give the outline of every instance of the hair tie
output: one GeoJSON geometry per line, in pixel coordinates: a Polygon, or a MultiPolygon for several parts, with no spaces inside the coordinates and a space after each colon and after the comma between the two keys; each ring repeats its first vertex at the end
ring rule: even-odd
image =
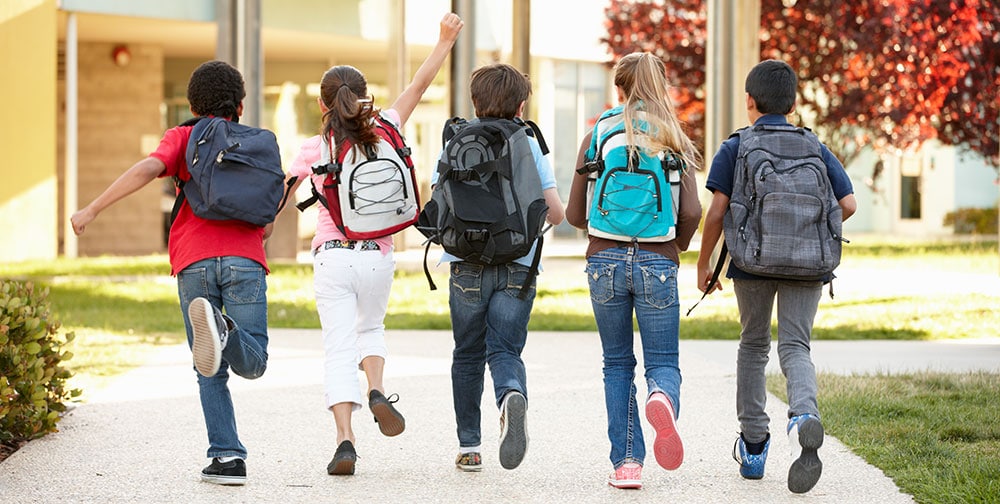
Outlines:
{"type": "Polygon", "coordinates": [[[337,89],[346,87],[353,92],[350,87],[347,83],[342,83],[339,87],[339,88],[337,89]]]}

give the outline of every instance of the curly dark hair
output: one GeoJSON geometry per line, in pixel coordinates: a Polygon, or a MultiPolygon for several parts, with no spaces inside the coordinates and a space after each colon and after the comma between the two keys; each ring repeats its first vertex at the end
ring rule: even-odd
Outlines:
{"type": "Polygon", "coordinates": [[[209,116],[222,117],[232,120],[237,120],[237,108],[246,95],[243,78],[239,70],[224,61],[214,60],[201,64],[192,74],[188,83],[187,96],[192,111],[199,116],[209,116]]]}

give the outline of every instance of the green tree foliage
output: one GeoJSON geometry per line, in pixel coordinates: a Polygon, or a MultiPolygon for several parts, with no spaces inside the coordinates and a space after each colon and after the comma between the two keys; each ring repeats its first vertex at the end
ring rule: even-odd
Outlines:
{"type": "Polygon", "coordinates": [[[62,339],[56,334],[60,323],[51,319],[46,289],[38,290],[33,284],[2,280],[0,284],[0,443],[13,446],[57,430],[56,425],[66,408],[65,402],[81,393],[78,389],[66,389],[66,380],[71,377],[71,372],[62,366],[62,362],[71,359],[72,353],[62,350],[63,345],[73,340],[74,334],[69,332],[62,339]]]}
{"type": "MultiPolygon", "coordinates": [[[[850,3],[839,0],[761,0],[761,59],[774,58],[789,62],[797,71],[803,91],[799,104],[800,110],[842,160],[849,161],[863,148],[906,149],[935,137],[947,145],[963,145],[986,158],[994,167],[1000,165],[1000,127],[998,121],[1000,94],[1000,2],[993,0],[858,0],[850,3]]],[[[696,141],[703,142],[706,24],[707,12],[703,0],[611,0],[606,8],[608,35],[604,42],[615,59],[634,50],[651,51],[664,59],[670,69],[668,77],[679,89],[675,95],[682,118],[693,125],[696,141]]]]}

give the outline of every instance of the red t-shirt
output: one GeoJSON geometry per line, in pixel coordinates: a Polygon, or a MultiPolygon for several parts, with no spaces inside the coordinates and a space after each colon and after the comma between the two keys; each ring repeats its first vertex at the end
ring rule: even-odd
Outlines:
{"type": "MultiPolygon", "coordinates": [[[[230,256],[244,257],[260,263],[268,273],[264,245],[264,228],[239,220],[210,220],[199,217],[194,214],[186,199],[182,204],[169,233],[168,250],[171,266],[171,274],[175,275],[191,264],[207,258],[230,256]]],[[[185,154],[192,126],[177,126],[166,131],[158,147],[150,156],[162,161],[166,167],[159,177],[176,177],[185,182],[191,178],[186,165],[185,154]]]]}

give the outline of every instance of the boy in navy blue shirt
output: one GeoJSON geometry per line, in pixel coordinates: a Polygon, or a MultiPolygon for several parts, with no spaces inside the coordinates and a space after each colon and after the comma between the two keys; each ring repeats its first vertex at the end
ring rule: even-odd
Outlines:
{"type": "MultiPolygon", "coordinates": [[[[787,380],[789,419],[787,430],[793,451],[793,461],[788,474],[788,488],[794,493],[805,493],[814,487],[823,469],[816,451],[823,443],[823,428],[819,418],[815,372],[810,353],[811,332],[824,281],[790,280],[756,276],[741,270],[731,263],[726,276],[732,279],[740,313],[741,331],[737,365],[737,410],[741,433],[734,446],[734,457],[740,464],[740,474],[746,479],[759,479],[763,477],[770,437],[768,428],[769,418],[765,412],[766,392],[765,370],[771,343],[770,331],[772,311],[776,298],[778,307],[778,352],[781,368],[787,380]]],[[[734,188],[734,176],[740,140],[736,134],[723,143],[713,158],[706,186],[714,194],[706,214],[698,261],[698,287],[703,293],[722,288],[718,282],[712,285],[711,255],[721,235],[724,220],[734,188]]],[[[791,67],[782,61],[768,60],[755,65],[746,78],[746,104],[750,124],[787,125],[786,116],[793,111],[796,97],[797,79],[791,67]]],[[[820,152],[844,221],[856,211],[856,204],[850,179],[839,160],[823,145],[820,152]]]]}

